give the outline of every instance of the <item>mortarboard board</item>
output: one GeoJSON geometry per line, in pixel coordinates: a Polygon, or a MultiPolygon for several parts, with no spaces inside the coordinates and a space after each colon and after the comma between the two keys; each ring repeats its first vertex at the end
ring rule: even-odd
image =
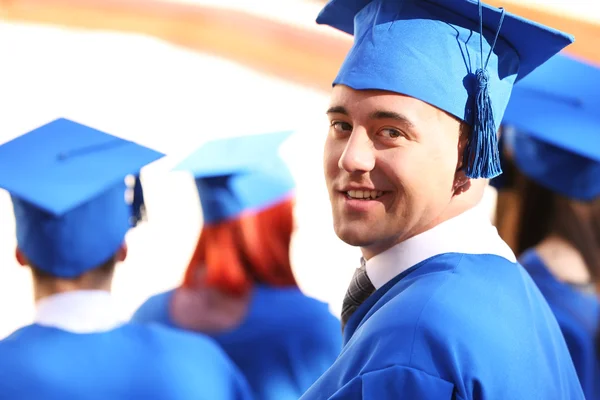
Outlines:
{"type": "Polygon", "coordinates": [[[491,178],[501,174],[496,131],[499,126],[514,83],[521,79],[573,41],[571,36],[474,0],[331,0],[323,9],[317,19],[317,23],[329,25],[354,36],[354,43],[333,83],[345,85],[357,90],[372,89],[395,92],[424,101],[468,123],[473,129],[465,152],[466,172],[470,178],[491,178]]]}
{"type": "MultiPolygon", "coordinates": [[[[11,195],[16,221],[17,245],[34,266],[53,275],[66,278],[79,276],[84,272],[105,262],[117,251],[130,227],[135,224],[140,212],[125,201],[126,189],[125,178],[129,175],[137,175],[143,166],[162,157],[161,153],[75,122],[60,118],[14,139],[0,146],[0,187],[6,189],[11,195]]],[[[139,197],[133,201],[137,208],[142,207],[139,197]]],[[[141,194],[140,189],[136,188],[137,195],[141,194]]]]}
{"type": "Polygon", "coordinates": [[[293,178],[286,164],[278,155],[278,148],[293,132],[283,132],[257,135],[250,135],[210,141],[205,144],[184,160],[176,169],[189,171],[195,178],[200,198],[205,224],[212,224],[236,218],[243,212],[258,211],[276,203],[287,197],[295,186],[293,178]]]}
{"type": "Polygon", "coordinates": [[[600,68],[576,60],[566,55],[557,55],[515,86],[502,123],[514,129],[506,131],[506,141],[516,165],[524,174],[541,185],[567,197],[584,201],[588,201],[600,196],[600,91],[600,68]]]}

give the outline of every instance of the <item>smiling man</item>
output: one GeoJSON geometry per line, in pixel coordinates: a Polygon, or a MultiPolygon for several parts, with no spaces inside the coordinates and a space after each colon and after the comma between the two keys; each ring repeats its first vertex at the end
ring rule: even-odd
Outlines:
{"type": "Polygon", "coordinates": [[[514,84],[573,41],[570,36],[472,0],[332,0],[324,7],[317,21],[354,35],[355,41],[335,80],[329,110],[330,127],[325,146],[324,166],[336,234],[345,242],[361,248],[363,256],[345,297],[342,315],[345,345],[337,360],[302,399],[584,399],[561,332],[545,300],[478,205],[488,179],[501,174],[496,134],[514,84]]]}

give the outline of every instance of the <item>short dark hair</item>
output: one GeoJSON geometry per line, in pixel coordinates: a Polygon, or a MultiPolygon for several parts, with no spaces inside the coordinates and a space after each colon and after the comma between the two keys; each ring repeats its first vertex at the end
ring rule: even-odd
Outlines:
{"type": "MultiPolygon", "coordinates": [[[[85,275],[90,277],[93,282],[102,282],[113,275],[117,262],[116,253],[107,260],[98,266],[84,272],[80,275],[70,278],[61,278],[59,279],[75,281],[85,275]]],[[[48,282],[57,279],[58,277],[31,264],[30,267],[32,272],[33,278],[39,282],[48,282]]]]}

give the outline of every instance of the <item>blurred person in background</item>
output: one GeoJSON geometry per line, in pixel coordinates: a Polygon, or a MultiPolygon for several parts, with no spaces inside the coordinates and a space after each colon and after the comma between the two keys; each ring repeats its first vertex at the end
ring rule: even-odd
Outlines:
{"type": "MultiPolygon", "coordinates": [[[[201,147],[177,168],[187,170],[194,175],[201,203],[204,225],[181,287],[152,297],[135,313],[133,320],[139,322],[156,322],[210,335],[217,341],[245,375],[257,399],[268,400],[296,400],[335,360],[341,349],[340,321],[331,314],[326,304],[304,295],[298,287],[291,266],[290,247],[294,226],[294,181],[286,165],[277,154],[280,144],[291,134],[285,132],[232,138],[210,142],[201,147]]],[[[319,262],[319,255],[315,253],[315,262],[319,262]]]]}
{"type": "Polygon", "coordinates": [[[36,307],[35,322],[18,330],[0,342],[0,397],[11,399],[204,399],[243,400],[252,398],[246,380],[218,346],[209,338],[163,327],[153,327],[123,322],[110,293],[115,266],[126,259],[125,234],[141,219],[143,203],[141,187],[137,178],[132,201],[126,199],[132,194],[124,179],[131,174],[137,176],[143,166],[162,157],[161,153],[66,119],[58,119],[0,146],[0,186],[11,194],[16,223],[17,246],[16,257],[19,263],[32,271],[36,307]]]}
{"type": "Polygon", "coordinates": [[[563,333],[587,399],[591,400],[600,399],[600,363],[596,341],[600,331],[600,304],[595,287],[600,280],[600,69],[564,55],[558,55],[515,86],[504,119],[503,140],[505,149],[506,169],[511,170],[510,179],[503,182],[491,182],[503,191],[514,191],[513,199],[501,196],[500,202],[509,202],[518,217],[517,223],[505,233],[512,236],[515,250],[520,262],[532,277],[551,307],[563,333]]]}

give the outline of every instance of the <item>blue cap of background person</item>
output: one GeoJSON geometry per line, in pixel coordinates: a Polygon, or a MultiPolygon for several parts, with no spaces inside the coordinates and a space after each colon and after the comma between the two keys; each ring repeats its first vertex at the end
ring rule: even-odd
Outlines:
{"type": "Polygon", "coordinates": [[[375,89],[389,91],[409,96],[426,102],[469,124],[473,128],[464,156],[467,177],[476,178],[491,178],[501,173],[497,140],[497,131],[514,83],[523,78],[574,40],[571,36],[504,11],[472,0],[331,0],[323,9],[317,19],[317,23],[329,25],[354,36],[354,43],[333,83],[344,85],[357,90],[375,89]]]}
{"type": "Polygon", "coordinates": [[[139,198],[140,188],[133,189],[138,195],[132,204],[126,201],[126,176],[132,175],[138,176],[141,168],[147,164],[162,157],[161,153],[128,141],[66,119],[57,119],[0,146],[0,188],[6,189],[11,195],[16,222],[17,246],[33,266],[57,277],[73,278],[108,261],[123,243],[127,230],[137,222],[142,204],[139,198]]]}
{"type": "Polygon", "coordinates": [[[176,169],[189,171],[194,175],[198,190],[205,224],[213,224],[237,218],[244,212],[257,212],[281,201],[288,197],[295,187],[295,182],[286,164],[280,157],[278,153],[280,146],[293,132],[274,133],[236,137],[207,142],[181,163],[176,169]]]}
{"type": "Polygon", "coordinates": [[[502,124],[515,129],[507,129],[505,135],[506,144],[518,169],[530,178],[546,188],[573,199],[588,201],[600,197],[600,68],[577,60],[565,55],[558,55],[515,86],[502,124]]]}

